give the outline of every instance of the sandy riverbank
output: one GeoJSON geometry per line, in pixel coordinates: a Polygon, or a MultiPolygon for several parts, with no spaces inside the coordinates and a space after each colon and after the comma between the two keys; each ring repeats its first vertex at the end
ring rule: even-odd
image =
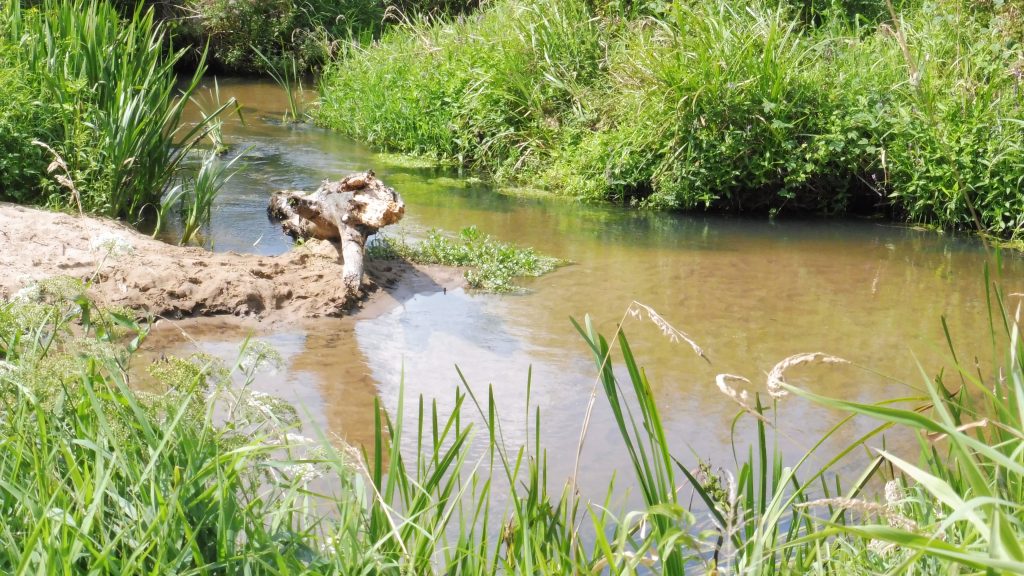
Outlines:
{"type": "Polygon", "coordinates": [[[215,253],[196,247],[181,247],[154,240],[115,220],[53,212],[0,202],[0,299],[7,299],[37,281],[56,276],[70,276],[88,282],[88,294],[98,305],[127,307],[166,318],[179,318],[228,314],[277,321],[343,315],[356,309],[386,306],[396,294],[409,291],[449,288],[463,284],[462,274],[459,270],[409,264],[401,261],[368,261],[362,290],[353,293],[342,283],[342,262],[332,243],[313,240],[276,257],[234,253],[215,253]]]}

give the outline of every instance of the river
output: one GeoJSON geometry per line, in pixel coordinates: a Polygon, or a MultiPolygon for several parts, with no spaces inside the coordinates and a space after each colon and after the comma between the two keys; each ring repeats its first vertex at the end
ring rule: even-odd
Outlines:
{"type": "MultiPolygon", "coordinates": [[[[644,303],[704,348],[711,363],[696,357],[685,343],[672,343],[650,319],[626,317],[624,328],[651,381],[674,453],[691,464],[696,454],[725,469],[733,469],[732,440],[743,458],[754,433],[749,417],[732,429],[738,406],[715,387],[715,375],[725,372],[750,378],[749,391],[764,391],[765,374],[780,360],[795,353],[824,351],[850,360],[853,366],[799,367],[788,373],[789,381],[826,395],[867,402],[911,395],[943,368],[955,384],[941,322],[944,316],[962,359],[978,358],[984,372],[992,366],[983,270],[987,261],[1008,288],[1020,286],[1024,271],[1020,258],[1006,254],[998,264],[977,239],[914,229],[882,221],[818,219],[683,215],[581,205],[560,199],[504,194],[475,179],[438,169],[409,167],[333,133],[306,125],[290,126],[279,122],[285,106],[282,91],[267,82],[220,81],[221,96],[236,96],[244,107],[244,125],[232,117],[225,124],[225,140],[237,151],[253,146],[215,204],[210,237],[215,249],[277,255],[292,244],[263,214],[268,195],[281,188],[313,190],[322,180],[369,168],[403,195],[408,208],[404,222],[389,234],[420,238],[432,227],[454,232],[470,224],[499,239],[525,245],[573,263],[541,278],[524,280],[522,294],[500,295],[437,288],[399,297],[391,306],[345,318],[267,325],[230,319],[201,319],[155,330],[148,347],[186,353],[196,347],[230,360],[249,333],[268,341],[283,355],[283,368],[260,376],[254,386],[297,404],[309,427],[360,444],[371,440],[375,396],[393,415],[403,383],[408,405],[418,396],[437,401],[441,410],[451,406],[460,383],[456,365],[479,396],[494,388],[506,443],[513,449],[533,437],[526,404],[528,375],[532,372],[531,407],[540,407],[550,478],[557,484],[572,474],[581,427],[596,379],[593,358],[569,321],[587,316],[609,337],[634,301],[644,303]],[[196,343],[181,339],[181,327],[196,343]]],[[[631,474],[619,434],[602,397],[598,395],[579,470],[583,490],[601,497],[613,470],[626,479],[631,474]]],[[[839,419],[839,415],[790,397],[778,404],[779,447],[791,463],[839,419]]],[[[825,446],[825,453],[869,430],[871,423],[857,420],[825,446]]],[[[910,439],[896,431],[887,440],[895,445],[910,439]]]]}

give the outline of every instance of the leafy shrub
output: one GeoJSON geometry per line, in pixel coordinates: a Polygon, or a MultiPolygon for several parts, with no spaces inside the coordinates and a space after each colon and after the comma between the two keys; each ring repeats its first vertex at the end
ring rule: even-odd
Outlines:
{"type": "Polygon", "coordinates": [[[46,106],[36,99],[35,91],[24,67],[17,63],[9,48],[0,44],[0,129],[0,199],[18,202],[31,201],[43,184],[45,170],[49,160],[44,157],[44,152],[40,147],[32,145],[33,140],[48,132],[51,122],[46,106]]]}
{"type": "Polygon", "coordinates": [[[192,76],[180,84],[174,68],[182,53],[164,54],[163,29],[155,23],[152,11],[134,12],[130,19],[123,19],[109,2],[93,0],[47,0],[34,9],[23,9],[16,3],[8,3],[1,15],[6,36],[1,40],[3,75],[17,74],[24,79],[23,90],[16,81],[3,89],[19,89],[25,105],[16,110],[4,103],[4,117],[17,124],[11,130],[15,145],[24,149],[34,143],[39,150],[18,165],[22,174],[3,195],[23,201],[44,202],[56,207],[74,207],[115,217],[139,219],[148,208],[154,211],[162,195],[181,176],[186,156],[221,111],[210,112],[204,121],[186,127],[181,116],[205,69],[201,64],[192,76]],[[43,153],[52,164],[47,177],[37,162],[43,153]]]}
{"type": "Polygon", "coordinates": [[[416,21],[388,32],[379,44],[349,51],[328,69],[322,80],[318,122],[387,149],[417,153],[490,172],[497,179],[522,180],[586,200],[607,200],[658,208],[745,211],[886,212],[914,221],[1014,238],[1021,234],[1024,170],[1020,97],[1024,56],[1016,33],[1022,20],[1020,2],[978,3],[966,8],[951,0],[894,2],[895,19],[885,1],[755,2],[582,3],[576,0],[500,1],[487,6],[474,19],[454,22],[416,21]]]}
{"type": "Polygon", "coordinates": [[[545,0],[537,3],[497,2],[474,18],[448,23],[420,19],[386,33],[380,43],[366,50],[356,49],[328,69],[321,81],[322,100],[317,122],[358,137],[380,147],[431,155],[437,158],[509,174],[538,163],[556,150],[560,124],[582,112],[585,88],[598,78],[598,59],[602,50],[602,35],[586,2],[579,0],[545,0]]]}

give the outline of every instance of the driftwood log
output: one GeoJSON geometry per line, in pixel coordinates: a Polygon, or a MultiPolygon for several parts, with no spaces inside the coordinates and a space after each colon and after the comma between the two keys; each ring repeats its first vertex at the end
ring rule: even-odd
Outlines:
{"type": "Polygon", "coordinates": [[[381,227],[398,222],[404,214],[404,203],[395,191],[376,178],[372,171],[350,175],[339,181],[325,182],[313,193],[288,190],[273,193],[268,208],[268,216],[274,221],[280,221],[284,232],[295,238],[307,239],[313,238],[336,242],[343,261],[343,282],[355,292],[362,284],[364,249],[367,238],[381,227]]]}

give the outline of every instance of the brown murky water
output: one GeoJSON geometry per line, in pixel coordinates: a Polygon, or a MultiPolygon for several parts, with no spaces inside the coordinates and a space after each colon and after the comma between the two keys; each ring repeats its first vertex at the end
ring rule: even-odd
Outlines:
{"type": "MultiPolygon", "coordinates": [[[[432,227],[455,231],[471,224],[502,240],[518,242],[575,263],[525,284],[527,294],[493,295],[441,290],[424,283],[420,292],[401,295],[391,308],[349,318],[283,326],[247,325],[228,320],[199,320],[180,325],[207,351],[231,359],[249,332],[273,344],[285,359],[281,372],[262,375],[255,385],[297,403],[310,424],[358,443],[371,440],[374,397],[393,413],[403,386],[408,399],[422,396],[450,408],[460,383],[456,365],[480,396],[491,387],[498,400],[506,442],[515,448],[527,440],[527,380],[532,368],[531,406],[539,406],[552,479],[563,479],[572,473],[576,444],[596,374],[592,358],[568,319],[591,315],[595,325],[609,337],[633,300],[647,305],[702,345],[712,363],[697,358],[685,344],[670,342],[651,321],[628,318],[624,325],[633,348],[650,377],[675,452],[690,459],[695,453],[732,468],[732,422],[738,408],[714,386],[716,373],[745,375],[762,391],[766,374],[778,360],[796,353],[822,351],[849,358],[856,366],[794,369],[789,380],[830,396],[866,401],[911,395],[924,379],[949,366],[941,320],[944,316],[961,354],[991,366],[983,268],[997,265],[977,241],[870,221],[776,220],[655,214],[507,196],[443,171],[400,167],[337,135],[307,126],[282,126],[277,120],[284,108],[282,95],[273,85],[230,81],[220,83],[222,95],[235,95],[246,108],[246,126],[230,121],[224,134],[236,150],[254,146],[218,201],[212,222],[214,248],[277,254],[291,244],[262,214],[270,192],[282,188],[312,189],[323,179],[370,167],[403,195],[409,208],[400,232],[416,238],[432,227]]],[[[614,424],[599,396],[583,456],[582,487],[600,492],[614,469],[627,479],[631,473],[614,424]]],[[[839,419],[837,415],[789,397],[779,405],[780,447],[793,460],[839,419]]],[[[997,269],[1010,293],[1022,284],[1024,267],[1017,256],[1005,256],[997,269]]],[[[177,328],[158,329],[148,346],[188,351],[177,328]]],[[[741,422],[734,437],[742,458],[754,428],[741,422]]],[[[871,428],[856,420],[835,442],[848,441],[871,428]]]]}

